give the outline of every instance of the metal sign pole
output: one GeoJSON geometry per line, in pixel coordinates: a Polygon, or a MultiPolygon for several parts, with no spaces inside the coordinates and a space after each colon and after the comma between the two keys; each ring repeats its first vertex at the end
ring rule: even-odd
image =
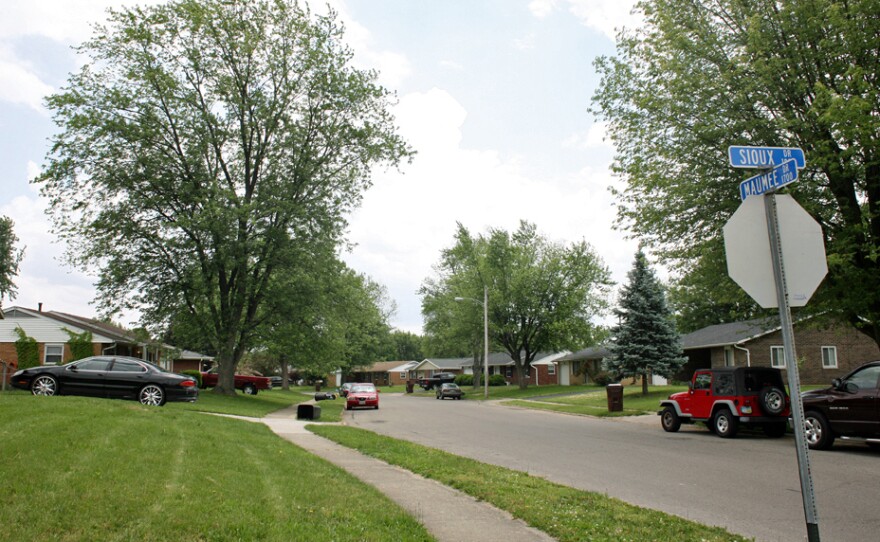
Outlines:
{"type": "Polygon", "coordinates": [[[780,319],[784,345],[784,353],[791,399],[791,405],[800,481],[807,532],[809,542],[820,542],[818,521],[809,458],[809,452],[805,437],[804,414],[801,396],[792,322],[784,271],[775,194],[769,193],[764,196],[765,207],[780,319]]]}

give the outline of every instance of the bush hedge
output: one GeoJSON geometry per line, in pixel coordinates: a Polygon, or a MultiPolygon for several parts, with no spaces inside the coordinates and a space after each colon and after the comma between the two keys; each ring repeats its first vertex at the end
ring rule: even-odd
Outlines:
{"type": "Polygon", "coordinates": [[[200,372],[196,370],[184,370],[179,373],[186,376],[190,376],[196,380],[197,384],[200,389],[202,388],[202,377],[200,372]]]}

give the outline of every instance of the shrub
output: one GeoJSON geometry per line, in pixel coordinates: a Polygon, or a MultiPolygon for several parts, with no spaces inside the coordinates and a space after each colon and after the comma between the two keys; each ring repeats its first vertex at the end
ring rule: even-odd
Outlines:
{"type": "Polygon", "coordinates": [[[19,339],[14,342],[18,360],[17,365],[19,369],[24,369],[40,365],[39,356],[38,343],[34,338],[27,336],[26,332],[20,327],[16,327],[14,331],[18,335],[19,339]]]}
{"type": "Polygon", "coordinates": [[[460,386],[473,386],[474,376],[471,374],[460,374],[455,377],[454,382],[460,386]]]}
{"type": "Polygon", "coordinates": [[[489,386],[504,386],[508,384],[504,376],[499,374],[494,374],[489,376],[489,386]]]}
{"type": "Polygon", "coordinates": [[[606,371],[597,371],[590,375],[589,376],[590,380],[597,385],[606,386],[611,383],[616,382],[612,374],[606,371]]]}
{"type": "Polygon", "coordinates": [[[68,361],[75,361],[89,357],[93,355],[93,334],[89,331],[78,334],[64,327],[63,330],[69,337],[68,343],[72,358],[68,361]]]}
{"type": "Polygon", "coordinates": [[[196,370],[185,370],[178,373],[183,375],[192,377],[197,383],[197,385],[201,390],[202,386],[202,377],[200,372],[196,370]]]}

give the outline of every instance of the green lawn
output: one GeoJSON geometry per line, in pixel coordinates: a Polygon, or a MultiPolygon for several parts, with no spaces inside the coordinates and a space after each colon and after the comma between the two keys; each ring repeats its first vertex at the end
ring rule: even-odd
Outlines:
{"type": "MultiPolygon", "coordinates": [[[[255,396],[245,395],[239,392],[234,396],[230,396],[215,394],[212,389],[200,389],[199,399],[194,403],[167,403],[164,407],[172,410],[195,411],[236,415],[260,418],[272,412],[313,399],[314,395],[314,388],[301,387],[288,390],[276,389],[261,391],[255,396]]],[[[341,422],[341,413],[345,403],[338,398],[335,400],[321,401],[321,422],[341,422]]]]}
{"type": "Polygon", "coordinates": [[[530,400],[515,399],[504,403],[515,406],[543,410],[547,410],[604,417],[627,416],[656,413],[659,409],[659,401],[666,398],[671,394],[686,390],[687,386],[650,386],[648,395],[642,395],[641,386],[628,386],[624,388],[623,411],[609,412],[607,405],[607,393],[604,387],[581,386],[576,388],[566,387],[571,391],[580,389],[582,393],[552,397],[534,397],[530,400]]]}
{"type": "Polygon", "coordinates": [[[562,542],[591,541],[629,541],[633,542],[681,540],[694,541],[733,541],[748,540],[716,527],[709,527],[671,515],[631,505],[597,493],[582,491],[550,482],[524,473],[482,463],[445,452],[351,427],[309,425],[309,429],[318,434],[377,458],[448,485],[509,512],[562,542]]]}
{"type": "MultiPolygon", "coordinates": [[[[0,394],[0,541],[50,540],[155,541],[179,540],[202,541],[378,540],[433,540],[420,524],[391,501],[345,472],[283,440],[262,424],[206,415],[183,408],[147,408],[135,402],[73,397],[36,397],[20,394],[0,394]]],[[[261,394],[251,400],[274,400],[273,393],[261,394]]],[[[227,408],[248,403],[222,403],[227,408]]],[[[252,404],[244,409],[253,413],[252,404]]]]}

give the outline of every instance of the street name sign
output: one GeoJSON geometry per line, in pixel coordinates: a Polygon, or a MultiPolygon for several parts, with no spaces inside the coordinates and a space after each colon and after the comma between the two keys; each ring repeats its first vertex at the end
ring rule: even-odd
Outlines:
{"type": "MultiPolygon", "coordinates": [[[[763,198],[747,198],[740,206],[723,228],[723,234],[729,275],[738,284],[763,308],[778,307],[767,220],[763,198]]],[[[789,304],[794,307],[804,307],[827,273],[827,264],[821,226],[789,195],[776,195],[778,210],[779,231],[789,304]]]]}
{"type": "Polygon", "coordinates": [[[742,182],[739,187],[741,198],[744,202],[748,196],[760,195],[766,192],[774,191],[799,179],[795,160],[790,159],[775,167],[771,170],[752,177],[742,182]]]}
{"type": "Polygon", "coordinates": [[[805,159],[803,150],[799,148],[783,147],[728,146],[729,163],[732,167],[739,168],[750,168],[754,169],[771,168],[779,165],[788,160],[795,160],[798,169],[803,169],[805,166],[805,159]]]}

